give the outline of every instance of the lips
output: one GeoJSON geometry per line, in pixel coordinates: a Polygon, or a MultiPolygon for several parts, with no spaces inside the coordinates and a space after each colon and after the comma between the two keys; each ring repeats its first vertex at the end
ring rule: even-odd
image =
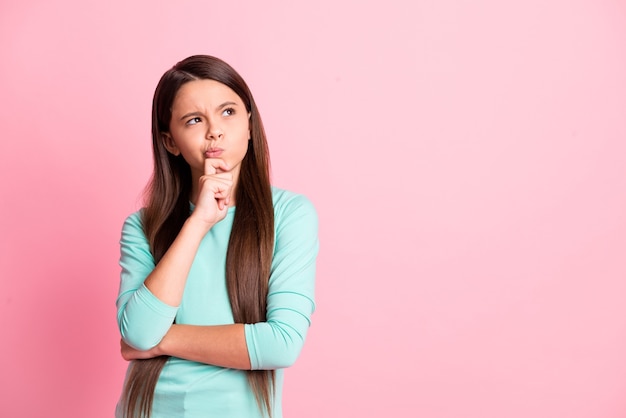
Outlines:
{"type": "Polygon", "coordinates": [[[217,148],[210,148],[212,149],[208,149],[205,153],[205,157],[208,158],[216,158],[220,157],[223,152],[223,149],[217,148]]]}

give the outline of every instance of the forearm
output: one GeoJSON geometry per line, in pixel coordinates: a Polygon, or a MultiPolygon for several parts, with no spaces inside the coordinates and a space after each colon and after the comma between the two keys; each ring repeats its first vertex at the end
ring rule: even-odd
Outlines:
{"type": "Polygon", "coordinates": [[[159,354],[171,356],[222,367],[246,370],[251,369],[243,324],[222,325],[214,326],[202,326],[179,324],[174,324],[158,346],[159,354]]]}
{"type": "Polygon", "coordinates": [[[177,237],[164,255],[160,261],[146,279],[144,283],[153,295],[166,304],[172,306],[179,306],[182,299],[186,281],[194,259],[201,241],[208,230],[205,224],[197,221],[192,217],[187,219],[177,237]]]}

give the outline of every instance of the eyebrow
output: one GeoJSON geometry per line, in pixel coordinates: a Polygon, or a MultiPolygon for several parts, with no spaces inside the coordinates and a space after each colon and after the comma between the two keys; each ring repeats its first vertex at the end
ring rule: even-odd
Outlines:
{"type": "MultiPolygon", "coordinates": [[[[201,116],[203,115],[201,114],[203,113],[195,111],[197,112],[193,112],[187,113],[182,116],[181,116],[180,120],[183,120],[190,117],[201,116]]],[[[221,104],[217,107],[217,110],[220,110],[228,106],[237,106],[237,102],[228,101],[221,104]]]]}
{"type": "Polygon", "coordinates": [[[223,103],[216,109],[220,110],[224,108],[225,107],[230,106],[237,105],[237,103],[230,101],[228,101],[223,103]]]}
{"type": "Polygon", "coordinates": [[[192,113],[188,113],[182,116],[181,116],[180,120],[182,120],[186,119],[190,117],[201,116],[201,113],[199,112],[190,112],[192,113]]]}

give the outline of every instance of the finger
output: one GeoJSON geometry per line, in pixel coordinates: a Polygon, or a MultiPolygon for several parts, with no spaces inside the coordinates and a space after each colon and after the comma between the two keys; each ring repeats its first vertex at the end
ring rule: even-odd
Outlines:
{"type": "Polygon", "coordinates": [[[224,198],[230,195],[232,188],[232,183],[228,181],[224,181],[218,178],[217,180],[214,176],[206,176],[206,175],[200,178],[200,191],[202,194],[206,193],[210,193],[216,198],[224,198]]]}
{"type": "Polygon", "coordinates": [[[211,175],[228,171],[230,169],[224,160],[216,158],[206,158],[204,165],[204,175],[211,175]]]}
{"type": "Polygon", "coordinates": [[[231,182],[232,184],[233,174],[230,172],[217,172],[217,173],[210,175],[214,178],[222,179],[223,180],[227,182],[231,182]]]}
{"type": "Polygon", "coordinates": [[[215,198],[218,204],[219,209],[222,210],[228,208],[230,200],[230,194],[226,192],[219,192],[215,193],[215,198]]]}

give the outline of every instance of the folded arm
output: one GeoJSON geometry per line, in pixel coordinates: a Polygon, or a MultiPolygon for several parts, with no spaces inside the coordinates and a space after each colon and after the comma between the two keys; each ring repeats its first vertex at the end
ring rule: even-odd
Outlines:
{"type": "Polygon", "coordinates": [[[154,347],[145,351],[137,350],[122,341],[122,355],[127,360],[150,358],[162,355],[167,355],[218,366],[239,369],[273,369],[289,367],[295,362],[302,348],[310,324],[309,317],[313,307],[312,301],[300,295],[286,293],[270,296],[269,300],[274,300],[275,310],[268,314],[268,321],[255,324],[237,324],[210,326],[175,324],[171,326],[161,341],[154,347]],[[294,301],[308,307],[309,316],[293,308],[294,301]]]}
{"type": "Polygon", "coordinates": [[[317,215],[311,203],[304,197],[298,196],[277,209],[276,241],[268,292],[266,321],[254,324],[231,324],[211,326],[172,324],[175,314],[167,325],[165,320],[161,321],[166,330],[154,344],[145,348],[134,345],[138,350],[122,343],[122,352],[125,359],[147,358],[159,355],[167,355],[219,366],[241,369],[275,369],[291,366],[297,358],[303,346],[310,323],[310,317],[314,310],[314,288],[316,259],[319,245],[317,235],[317,215]]]}

